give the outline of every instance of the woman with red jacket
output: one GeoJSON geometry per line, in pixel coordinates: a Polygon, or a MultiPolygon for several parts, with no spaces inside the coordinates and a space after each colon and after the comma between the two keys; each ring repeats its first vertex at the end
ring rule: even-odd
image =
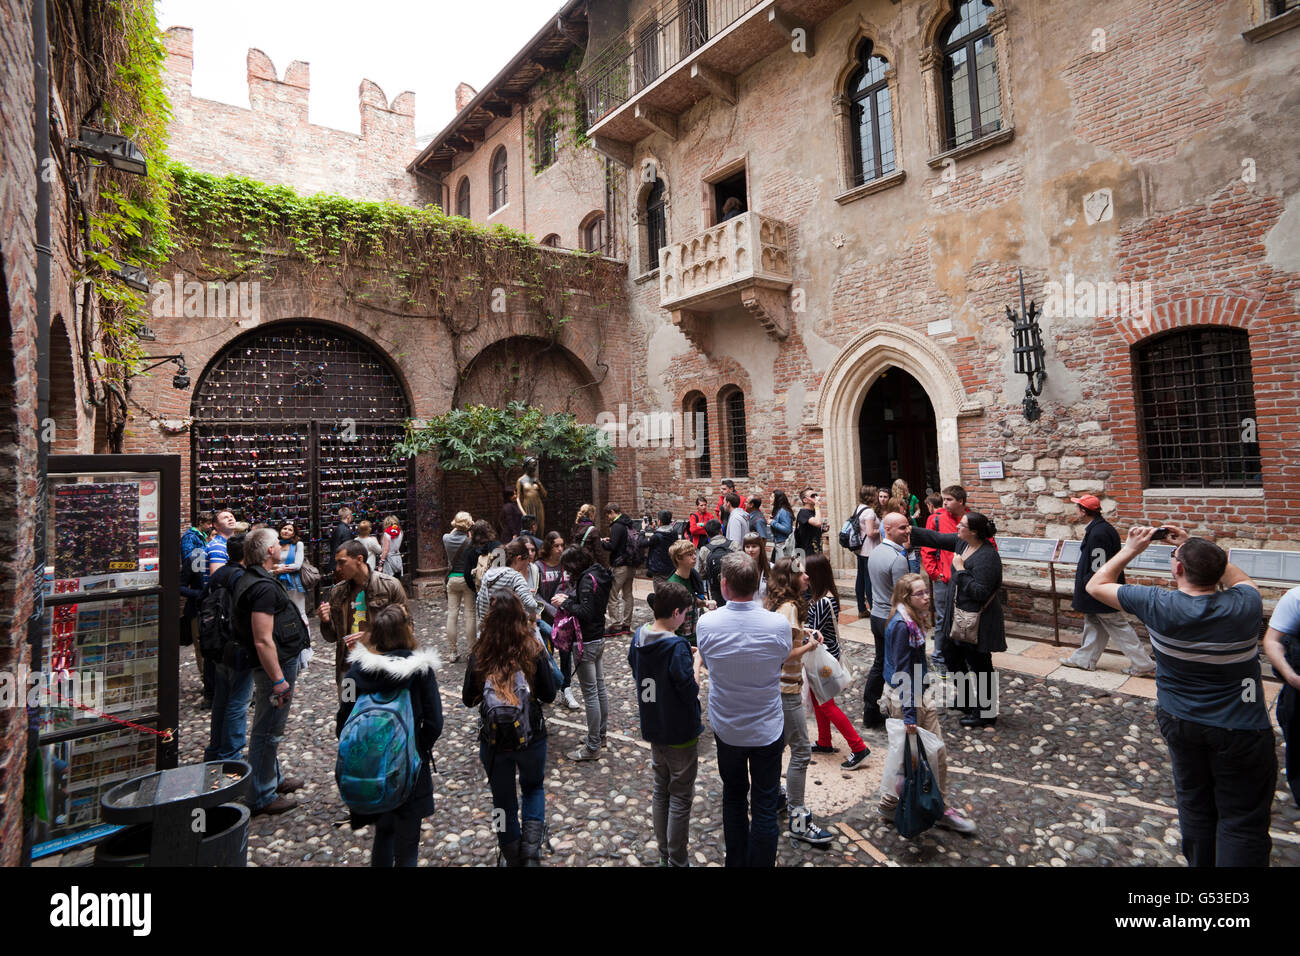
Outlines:
{"type": "Polygon", "coordinates": [[[696,510],[690,515],[688,531],[690,537],[697,550],[701,548],[707,543],[708,537],[706,530],[706,526],[709,520],[718,517],[709,511],[707,505],[707,499],[703,496],[697,496],[696,503],[696,510]]]}

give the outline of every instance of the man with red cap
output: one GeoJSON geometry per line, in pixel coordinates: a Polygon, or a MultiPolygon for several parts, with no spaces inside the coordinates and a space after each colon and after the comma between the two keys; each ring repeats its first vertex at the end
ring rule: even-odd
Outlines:
{"type": "Polygon", "coordinates": [[[1062,660],[1064,665],[1090,671],[1096,669],[1097,662],[1111,639],[1130,660],[1126,673],[1137,676],[1154,675],[1155,665],[1124,613],[1101,602],[1087,593],[1087,583],[1121,548],[1119,534],[1101,515],[1101,502],[1095,495],[1087,494],[1070,500],[1077,505],[1077,521],[1087,521],[1076,573],[1072,608],[1084,614],[1082,646],[1072,655],[1062,660]]]}

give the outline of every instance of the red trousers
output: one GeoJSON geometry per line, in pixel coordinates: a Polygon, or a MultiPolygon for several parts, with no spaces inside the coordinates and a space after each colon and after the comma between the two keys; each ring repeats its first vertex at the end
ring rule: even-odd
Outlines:
{"type": "Polygon", "coordinates": [[[852,753],[858,753],[867,748],[850,721],[837,705],[834,699],[829,700],[823,704],[818,704],[814,696],[814,713],[817,725],[817,746],[831,746],[830,724],[833,724],[849,745],[852,753]]]}

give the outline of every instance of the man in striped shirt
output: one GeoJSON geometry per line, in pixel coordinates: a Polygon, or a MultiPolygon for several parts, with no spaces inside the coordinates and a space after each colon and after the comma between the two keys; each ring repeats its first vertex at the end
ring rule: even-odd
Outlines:
{"type": "Polygon", "coordinates": [[[1258,640],[1263,608],[1258,589],[1245,573],[1228,562],[1226,552],[1207,540],[1188,536],[1181,528],[1167,527],[1167,542],[1174,546],[1170,568],[1178,589],[1117,584],[1120,572],[1152,542],[1158,528],[1133,527],[1123,548],[1087,583],[1087,592],[1102,603],[1132,614],[1147,626],[1156,660],[1157,718],[1171,755],[1184,854],[1190,866],[1268,866],[1271,843],[1268,824],[1278,774],[1273,734],[1262,692],[1258,640]]]}

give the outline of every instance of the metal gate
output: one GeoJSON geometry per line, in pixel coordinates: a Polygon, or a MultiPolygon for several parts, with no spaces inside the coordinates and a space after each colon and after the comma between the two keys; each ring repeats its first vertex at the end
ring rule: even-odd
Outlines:
{"type": "Polygon", "coordinates": [[[193,407],[193,511],[228,509],[249,523],[293,520],[318,564],[335,525],[337,510],[345,504],[352,508],[356,521],[369,520],[377,526],[386,515],[396,515],[406,533],[403,549],[409,567],[414,567],[415,530],[408,502],[413,482],[412,465],[389,460],[389,448],[401,435],[411,408],[402,385],[384,357],[369,345],[342,330],[306,323],[279,326],[232,341],[213,361],[195,389],[193,407]]]}

